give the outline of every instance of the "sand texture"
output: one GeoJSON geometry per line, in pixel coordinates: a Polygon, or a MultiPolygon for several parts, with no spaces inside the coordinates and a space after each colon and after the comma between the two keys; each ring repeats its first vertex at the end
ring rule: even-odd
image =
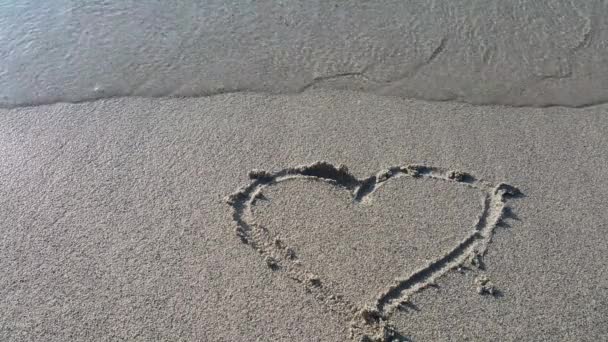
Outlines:
{"type": "Polygon", "coordinates": [[[0,110],[0,338],[6,341],[436,341],[602,341],[608,339],[608,209],[608,125],[607,106],[522,108],[408,100],[347,91],[310,90],[296,95],[228,94],[185,99],[116,98],[76,104],[58,104],[0,110]]]}
{"type": "Polygon", "coordinates": [[[88,0],[70,1],[0,1],[0,106],[13,106],[96,99],[117,96],[201,96],[235,92],[296,93],[312,88],[362,90],[373,93],[431,100],[454,100],[479,104],[583,106],[607,102],[608,98],[608,22],[605,18],[608,8],[606,0],[478,0],[388,1],[292,0],[278,1],[264,0],[180,1],[172,3],[131,0],[115,1],[88,0]]]}

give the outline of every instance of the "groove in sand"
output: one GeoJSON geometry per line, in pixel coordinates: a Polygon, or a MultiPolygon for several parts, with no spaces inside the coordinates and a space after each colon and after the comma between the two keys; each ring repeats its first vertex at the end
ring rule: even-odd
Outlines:
{"type": "Polygon", "coordinates": [[[505,217],[505,203],[508,198],[521,196],[521,192],[515,187],[502,183],[496,186],[466,173],[422,165],[395,166],[370,177],[361,180],[352,175],[345,166],[341,165],[337,167],[327,162],[317,162],[312,164],[271,172],[256,170],[250,172],[251,183],[227,197],[226,202],[233,207],[232,217],[236,224],[236,233],[243,243],[248,244],[258,252],[273,270],[284,273],[290,278],[304,285],[316,298],[350,325],[351,338],[361,341],[391,341],[396,339],[398,334],[387,321],[395,311],[408,303],[409,298],[414,294],[434,284],[442,276],[448,272],[469,263],[475,265],[484,256],[496,227],[505,217]],[[481,214],[468,236],[461,241],[448,252],[407,276],[396,280],[379,294],[374,302],[365,307],[357,307],[337,291],[331,282],[320,278],[299,261],[292,249],[261,226],[255,223],[251,209],[255,202],[262,194],[262,190],[270,186],[276,186],[289,180],[308,179],[324,182],[351,192],[355,203],[363,201],[385,183],[396,177],[412,177],[416,179],[434,179],[472,188],[481,192],[484,197],[484,206],[481,214]]]}

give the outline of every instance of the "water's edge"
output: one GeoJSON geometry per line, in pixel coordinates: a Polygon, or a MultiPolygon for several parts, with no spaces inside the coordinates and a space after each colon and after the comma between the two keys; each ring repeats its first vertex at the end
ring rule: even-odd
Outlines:
{"type": "Polygon", "coordinates": [[[580,107],[608,102],[608,57],[604,52],[608,43],[608,22],[601,20],[608,7],[604,1],[539,3],[534,1],[469,1],[465,4],[439,0],[423,6],[412,2],[397,1],[380,5],[359,1],[346,5],[341,1],[285,2],[182,2],[171,6],[131,1],[117,3],[89,0],[84,2],[44,3],[25,1],[0,4],[0,107],[9,107],[68,102],[80,102],[110,97],[136,96],[151,97],[178,97],[207,96],[231,92],[298,93],[313,88],[358,90],[376,94],[418,99],[516,106],[557,106],[580,107]]]}

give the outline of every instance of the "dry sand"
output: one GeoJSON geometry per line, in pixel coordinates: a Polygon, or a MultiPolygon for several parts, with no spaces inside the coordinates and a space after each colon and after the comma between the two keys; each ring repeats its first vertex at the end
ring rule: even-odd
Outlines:
{"type": "Polygon", "coordinates": [[[519,108],[416,101],[345,92],[307,92],[297,95],[228,94],[194,99],[160,99],[126,98],[0,110],[0,270],[0,341],[196,340],[200,341],[347,341],[354,314],[347,307],[381,306],[379,314],[388,316],[386,323],[371,311],[366,316],[371,323],[354,333],[391,325],[402,340],[424,341],[461,340],[490,341],[600,341],[608,339],[608,245],[606,239],[608,216],[608,126],[607,105],[580,108],[519,108]],[[363,182],[385,168],[415,163],[433,166],[417,178],[410,168],[363,182]],[[293,167],[321,160],[348,166],[348,173],[342,169],[314,173],[293,167]],[[392,299],[408,293],[409,301],[388,315],[388,303],[376,300],[386,294],[392,299]],[[233,206],[226,203],[226,196],[249,183],[262,193],[250,204],[254,192],[232,197],[233,206]],[[494,189],[501,181],[516,187],[524,194],[514,198],[494,189]],[[462,170],[476,177],[462,182],[448,177],[450,170],[462,170]],[[252,168],[278,172],[256,181],[247,176],[252,168]],[[483,228],[473,243],[458,249],[477,227],[483,228]],[[280,172],[297,177],[277,183],[280,172]],[[239,219],[254,228],[246,231],[239,219]]]}

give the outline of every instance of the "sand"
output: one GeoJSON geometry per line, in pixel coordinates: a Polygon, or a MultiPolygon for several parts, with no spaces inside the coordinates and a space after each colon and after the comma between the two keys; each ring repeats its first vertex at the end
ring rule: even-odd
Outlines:
{"type": "Polygon", "coordinates": [[[606,242],[608,190],[608,118],[604,104],[582,108],[521,108],[399,99],[355,92],[310,90],[298,95],[228,94],[186,99],[117,98],[77,104],[64,103],[0,110],[0,323],[0,341],[150,341],[343,341],[386,330],[402,340],[423,341],[599,341],[608,339],[608,246],[606,242]],[[333,167],[315,173],[299,167],[323,160],[333,167]],[[243,231],[239,218],[256,229],[243,231]],[[277,182],[279,175],[293,175],[295,179],[277,182]],[[479,228],[473,244],[464,241],[479,228]],[[251,184],[240,196],[226,197],[251,184]],[[464,171],[471,176],[461,177],[449,171],[464,171]],[[367,311],[349,312],[350,307],[367,311]]]}

